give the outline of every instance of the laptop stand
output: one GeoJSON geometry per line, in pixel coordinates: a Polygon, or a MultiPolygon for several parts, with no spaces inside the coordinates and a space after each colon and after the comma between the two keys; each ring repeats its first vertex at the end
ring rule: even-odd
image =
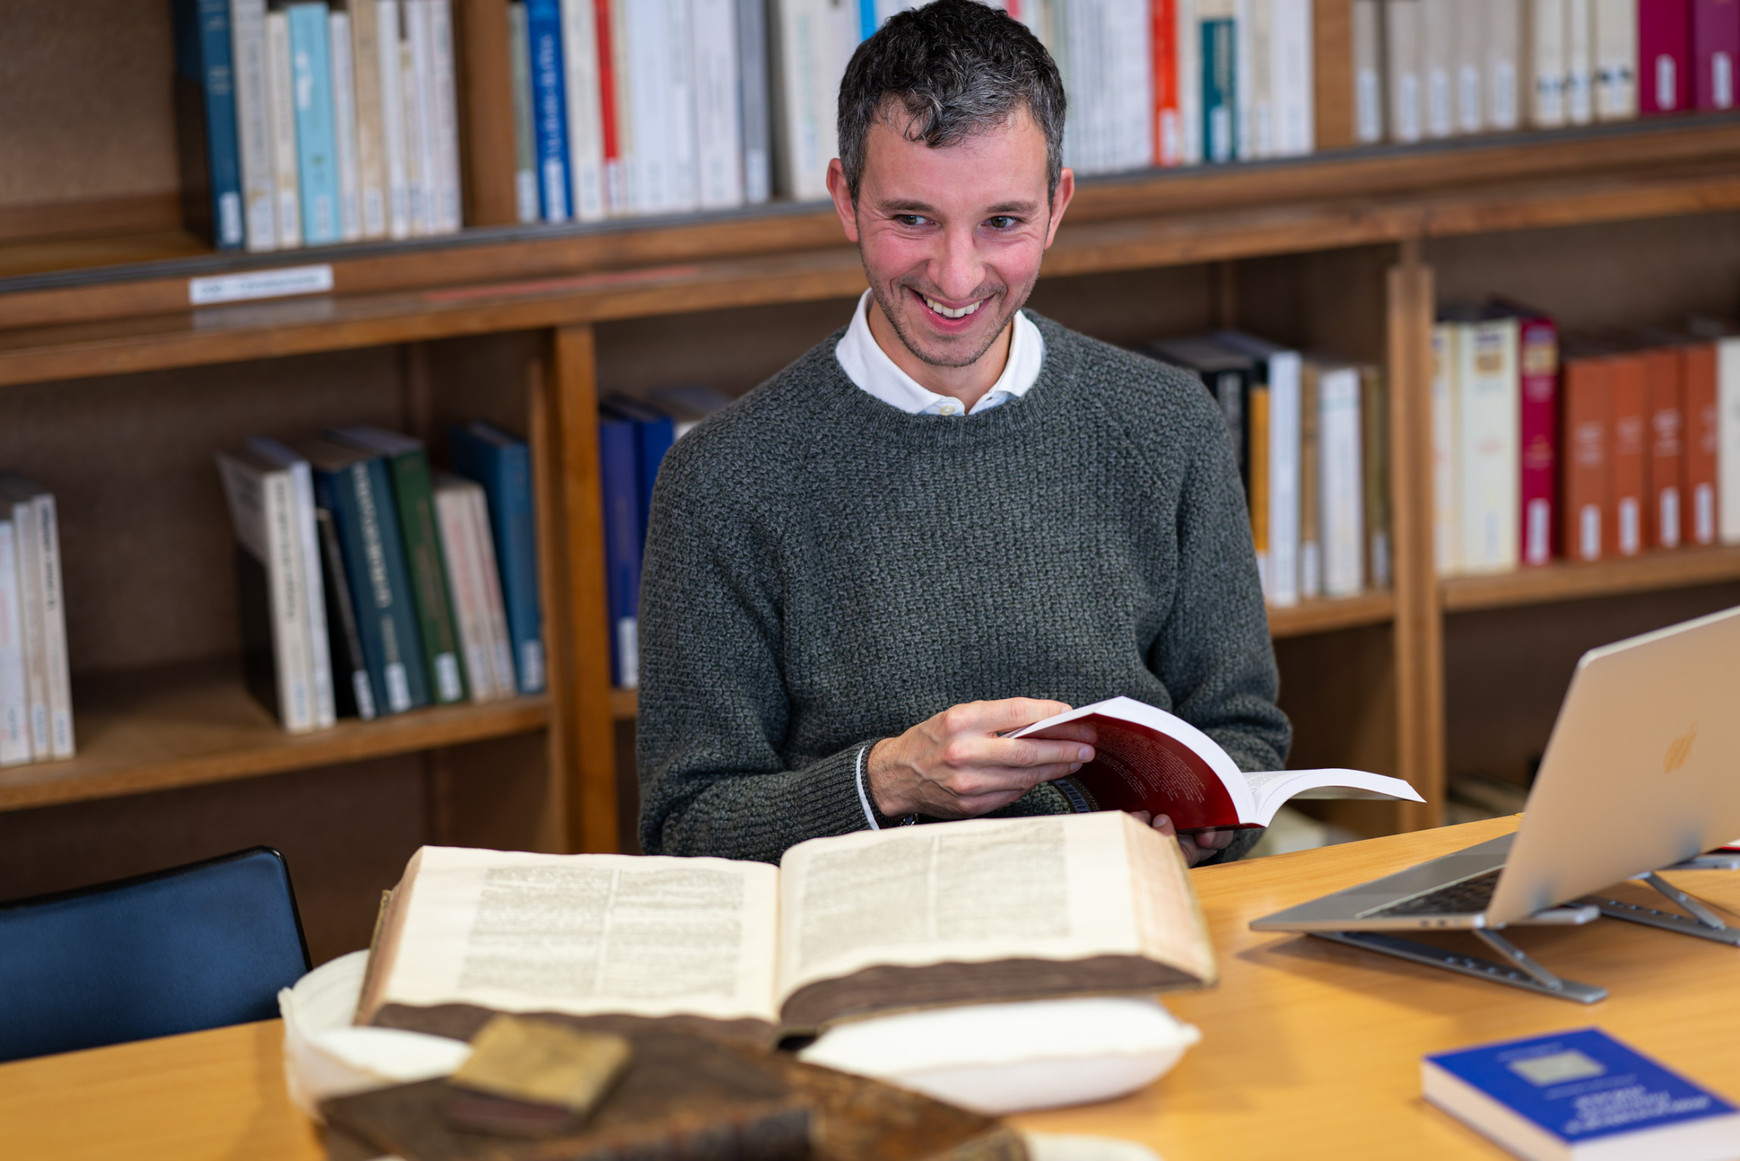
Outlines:
{"type": "Polygon", "coordinates": [[[1478,928],[1470,932],[1509,962],[1502,963],[1379,932],[1336,931],[1308,933],[1318,938],[1396,957],[1427,966],[1439,968],[1553,997],[1590,1005],[1605,998],[1608,989],[1561,978],[1549,971],[1497,932],[1478,928]]]}
{"type": "Polygon", "coordinates": [[[1665,881],[1654,871],[1640,877],[1680,909],[1676,912],[1665,911],[1630,902],[1597,896],[1590,896],[1578,901],[1595,905],[1604,915],[1733,946],[1740,946],[1740,926],[1728,925],[1703,902],[1665,881]]]}

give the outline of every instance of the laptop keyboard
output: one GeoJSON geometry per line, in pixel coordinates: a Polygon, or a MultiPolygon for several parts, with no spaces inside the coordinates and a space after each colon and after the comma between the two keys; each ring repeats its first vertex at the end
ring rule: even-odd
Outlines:
{"type": "Polygon", "coordinates": [[[1484,910],[1491,901],[1502,867],[1467,879],[1366,912],[1365,916],[1391,917],[1432,914],[1472,914],[1484,910]]]}

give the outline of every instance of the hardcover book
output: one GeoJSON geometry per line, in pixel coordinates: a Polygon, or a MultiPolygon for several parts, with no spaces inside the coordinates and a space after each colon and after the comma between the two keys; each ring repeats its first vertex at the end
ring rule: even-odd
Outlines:
{"type": "Polygon", "coordinates": [[[1640,109],[1644,116],[1684,111],[1690,107],[1692,94],[1690,20],[1689,0],[1638,0],[1638,48],[1640,109]]]}
{"type": "Polygon", "coordinates": [[[1645,1161],[1669,1157],[1677,1161],[1723,1161],[1734,1156],[1740,1137],[1740,1109],[1598,1029],[1588,1028],[1427,1056],[1422,1062],[1422,1085],[1425,1098],[1518,1156],[1533,1161],[1645,1161]]]}
{"type": "Polygon", "coordinates": [[[1717,499],[1719,452],[1717,350],[1715,344],[1706,341],[1690,343],[1681,348],[1684,396],[1684,460],[1687,507],[1685,514],[1685,538],[1692,544],[1707,546],[1717,542],[1717,499]]]}
{"type": "Polygon", "coordinates": [[[1733,108],[1735,103],[1735,69],[1740,57],[1740,0],[1692,0],[1690,28],[1690,54],[1693,68],[1692,95],[1696,109],[1716,111],[1733,108]]]}
{"type": "Polygon", "coordinates": [[[1265,827],[1282,804],[1295,797],[1343,797],[1423,801],[1405,780],[1345,768],[1245,773],[1213,739],[1180,717],[1130,698],[1121,696],[1073,709],[1011,733],[1008,737],[1051,737],[1059,726],[1078,721],[1090,722],[1095,732],[1095,757],[1075,774],[1053,782],[1078,812],[1138,810],[1169,815],[1178,831],[1225,827],[1265,827]]]}
{"type": "Polygon", "coordinates": [[[1611,369],[1605,358],[1579,355],[1566,358],[1564,371],[1563,436],[1565,446],[1563,470],[1563,540],[1567,557],[1580,562],[1596,562],[1612,549],[1612,519],[1608,504],[1610,440],[1609,405],[1611,369]]]}
{"type": "Polygon", "coordinates": [[[536,539],[532,496],[530,451],[525,442],[488,423],[478,422],[450,430],[449,449],[454,471],[481,484],[487,497],[489,518],[513,650],[518,689],[523,695],[542,691],[546,683],[536,539]]]}
{"type": "Polygon", "coordinates": [[[1648,378],[1645,360],[1637,353],[1620,353],[1610,358],[1610,514],[1614,523],[1609,532],[1618,556],[1635,556],[1642,551],[1646,538],[1648,461],[1648,378]]]}
{"type": "Polygon", "coordinates": [[[173,7],[176,66],[175,103],[185,221],[220,249],[241,249],[245,240],[242,175],[233,66],[229,0],[175,0],[173,7]]]}
{"type": "Polygon", "coordinates": [[[1646,367],[1646,425],[1648,490],[1647,539],[1652,547],[1667,549],[1678,547],[1682,541],[1684,517],[1684,433],[1682,363],[1680,352],[1673,346],[1657,346],[1639,353],[1646,367]]]}
{"type": "Polygon", "coordinates": [[[1520,457],[1519,498],[1520,562],[1525,566],[1545,566],[1556,554],[1556,535],[1558,527],[1559,437],[1559,361],[1557,329],[1552,319],[1536,312],[1518,311],[1518,358],[1520,405],[1520,457]]]}

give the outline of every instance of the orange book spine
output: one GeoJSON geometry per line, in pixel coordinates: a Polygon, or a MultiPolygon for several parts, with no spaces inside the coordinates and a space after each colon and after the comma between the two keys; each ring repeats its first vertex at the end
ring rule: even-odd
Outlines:
{"type": "Polygon", "coordinates": [[[1716,544],[1718,524],[1717,499],[1719,433],[1717,354],[1714,343],[1700,343],[1681,348],[1684,429],[1685,541],[1698,545],[1716,544]]]}
{"type": "Polygon", "coordinates": [[[1648,376],[1645,358],[1634,354],[1610,358],[1610,424],[1609,489],[1612,522],[1608,531],[1618,556],[1637,556],[1644,547],[1648,474],[1648,443],[1647,436],[1648,376]]]}
{"type": "Polygon", "coordinates": [[[1608,512],[1609,404],[1611,369],[1607,360],[1596,358],[1567,359],[1563,365],[1562,403],[1563,407],[1562,503],[1563,543],[1568,558],[1586,563],[1600,560],[1611,547],[1611,517],[1608,512]]]}
{"type": "Polygon", "coordinates": [[[1678,547],[1682,540],[1682,512],[1684,495],[1683,464],[1682,357],[1676,348],[1656,348],[1641,353],[1646,366],[1648,423],[1648,495],[1650,503],[1646,517],[1648,541],[1655,547],[1669,549],[1678,547]]]}

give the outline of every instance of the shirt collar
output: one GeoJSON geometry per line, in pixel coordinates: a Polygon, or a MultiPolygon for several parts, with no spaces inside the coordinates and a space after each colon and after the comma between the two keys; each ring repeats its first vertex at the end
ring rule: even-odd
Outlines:
{"type": "MultiPolygon", "coordinates": [[[[892,360],[876,340],[869,327],[868,310],[873,297],[868,290],[860,298],[849,328],[835,348],[836,359],[855,385],[880,400],[910,414],[961,415],[960,400],[932,392],[915,381],[892,360]]],[[[1016,311],[1006,366],[990,390],[976,403],[969,414],[978,414],[1025,394],[1038,379],[1044,356],[1044,340],[1038,329],[1021,311],[1016,311]]]]}

